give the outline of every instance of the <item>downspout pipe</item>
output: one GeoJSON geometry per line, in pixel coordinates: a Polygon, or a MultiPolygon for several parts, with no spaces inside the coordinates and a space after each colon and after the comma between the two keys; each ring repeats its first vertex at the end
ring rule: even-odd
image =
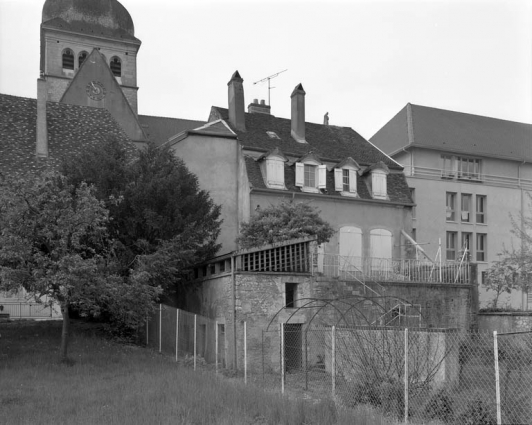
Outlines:
{"type": "Polygon", "coordinates": [[[233,312],[233,351],[234,349],[233,358],[233,367],[236,372],[237,368],[237,340],[236,309],[236,286],[235,263],[235,255],[234,252],[231,256],[231,269],[232,291],[232,300],[233,304],[232,308],[233,312]]]}

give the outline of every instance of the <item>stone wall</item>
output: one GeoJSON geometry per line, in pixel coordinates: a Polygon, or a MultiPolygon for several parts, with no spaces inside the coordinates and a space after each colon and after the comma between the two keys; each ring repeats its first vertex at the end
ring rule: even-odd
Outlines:
{"type": "MultiPolygon", "coordinates": [[[[475,308],[473,285],[402,283],[373,284],[372,288],[378,295],[359,283],[312,276],[308,274],[260,273],[237,272],[233,277],[230,273],[222,274],[203,280],[199,290],[189,295],[185,309],[217,320],[225,325],[226,345],[225,357],[230,368],[235,365],[241,370],[243,363],[244,321],[247,325],[248,367],[250,371],[262,371],[263,361],[267,369],[279,369],[279,329],[281,323],[290,323],[303,332],[313,318],[311,327],[352,324],[341,321],[343,317],[338,311],[357,311],[367,317],[378,318],[402,300],[420,306],[414,310],[407,310],[410,322],[392,323],[410,327],[419,326],[435,328],[452,328],[469,329],[473,322],[475,308]],[[350,301],[357,307],[352,309],[345,303],[339,308],[333,305],[318,310],[324,303],[315,300],[329,300],[338,298],[350,301]],[[287,303],[293,295],[294,304],[287,307],[287,303]],[[263,344],[269,348],[263,352],[263,344]],[[236,343],[234,337],[236,331],[236,343]]],[[[372,324],[359,321],[358,326],[372,324]]],[[[381,321],[373,325],[387,325],[381,321]]]]}

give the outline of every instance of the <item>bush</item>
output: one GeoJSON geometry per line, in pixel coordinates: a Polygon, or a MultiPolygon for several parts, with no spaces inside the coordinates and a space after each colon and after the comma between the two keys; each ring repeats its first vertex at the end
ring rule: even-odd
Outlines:
{"type": "Polygon", "coordinates": [[[481,393],[476,393],[472,398],[465,408],[458,416],[457,423],[461,425],[496,425],[497,423],[495,412],[487,401],[486,401],[481,393]]]}
{"type": "Polygon", "coordinates": [[[433,393],[424,408],[424,415],[429,419],[435,419],[440,420],[446,422],[452,422],[454,418],[453,402],[452,398],[447,390],[443,388],[433,393]]]}

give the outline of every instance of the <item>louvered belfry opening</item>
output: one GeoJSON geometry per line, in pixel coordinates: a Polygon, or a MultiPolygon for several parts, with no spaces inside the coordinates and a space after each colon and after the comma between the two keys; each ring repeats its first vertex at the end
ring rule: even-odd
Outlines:
{"type": "Polygon", "coordinates": [[[63,51],[62,58],[62,67],[63,69],[74,70],[74,54],[72,50],[70,49],[66,49],[63,51]]]}
{"type": "Polygon", "coordinates": [[[121,60],[117,57],[116,56],[111,59],[110,66],[112,72],[114,76],[119,77],[121,76],[121,60]]]}
{"type": "Polygon", "coordinates": [[[79,53],[78,58],[78,67],[82,67],[81,66],[86,59],[88,54],[84,51],[83,51],[79,53]]]}
{"type": "Polygon", "coordinates": [[[241,254],[241,270],[253,272],[310,272],[309,241],[304,242],[274,247],[267,249],[241,254]]]}

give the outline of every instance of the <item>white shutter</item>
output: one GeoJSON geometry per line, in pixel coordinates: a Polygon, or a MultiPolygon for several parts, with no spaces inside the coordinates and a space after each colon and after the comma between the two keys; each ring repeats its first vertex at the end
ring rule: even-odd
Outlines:
{"type": "Polygon", "coordinates": [[[321,189],[326,189],[326,165],[319,165],[318,168],[318,188],[321,189]]]}
{"type": "Polygon", "coordinates": [[[275,161],[275,180],[278,185],[283,186],[284,186],[284,163],[281,161],[275,161]]]}
{"type": "Polygon", "coordinates": [[[349,170],[349,191],[353,193],[356,193],[357,191],[357,174],[356,170],[349,170]]]}
{"type": "Polygon", "coordinates": [[[335,168],[334,170],[335,186],[335,191],[343,191],[343,170],[339,168],[335,168]]]}
{"type": "Polygon", "coordinates": [[[377,172],[372,172],[372,184],[373,196],[376,198],[382,199],[387,197],[386,182],[386,174],[377,172]]]}
{"type": "Polygon", "coordinates": [[[266,168],[267,184],[270,185],[274,183],[275,181],[275,163],[273,160],[267,159],[266,162],[266,168]]]}
{"type": "Polygon", "coordinates": [[[296,170],[295,185],[299,187],[303,187],[304,183],[304,164],[302,163],[296,163],[296,170]]]}

